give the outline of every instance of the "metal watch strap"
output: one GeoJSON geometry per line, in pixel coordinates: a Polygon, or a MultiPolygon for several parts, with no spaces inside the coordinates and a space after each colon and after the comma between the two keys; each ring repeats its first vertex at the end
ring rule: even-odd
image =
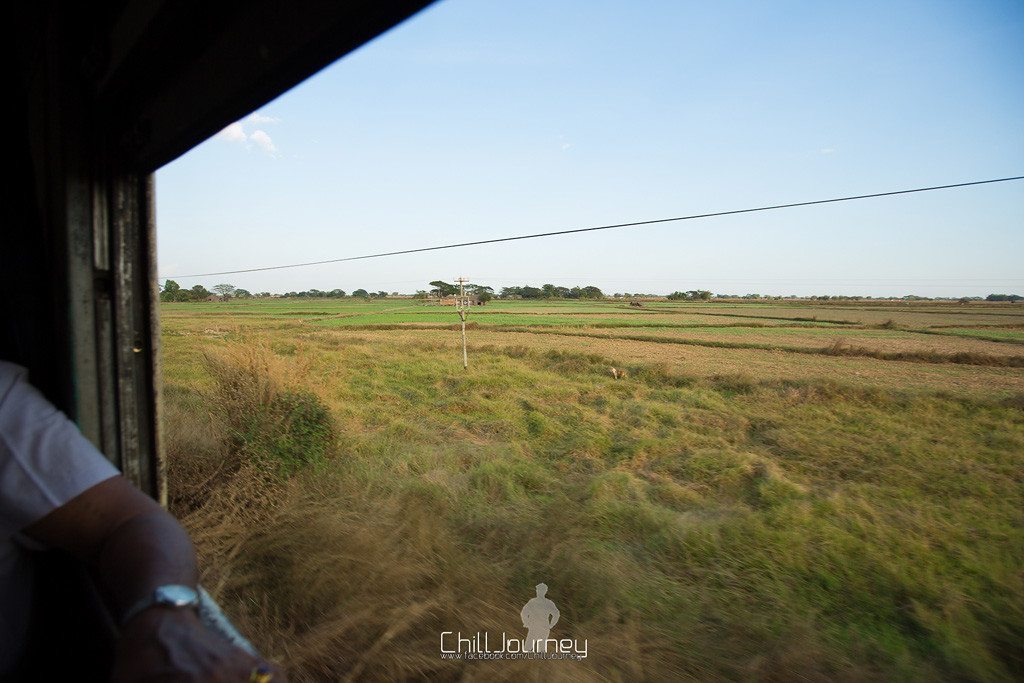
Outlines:
{"type": "Polygon", "coordinates": [[[167,584],[156,588],[129,608],[123,615],[120,621],[121,626],[125,625],[133,618],[145,610],[157,605],[178,608],[190,608],[197,611],[200,603],[199,595],[196,589],[189,586],[174,584],[167,584]]]}

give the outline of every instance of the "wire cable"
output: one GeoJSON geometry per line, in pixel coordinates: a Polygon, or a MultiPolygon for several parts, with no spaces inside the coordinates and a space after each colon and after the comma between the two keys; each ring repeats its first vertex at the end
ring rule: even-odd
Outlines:
{"type": "Polygon", "coordinates": [[[168,276],[168,279],[218,276],[276,270],[378,258],[417,253],[555,236],[683,221],[774,210],[876,198],[1023,180],[1024,176],[1008,177],[859,195],[765,206],[674,217],[554,231],[450,244],[408,249],[308,262],[186,275],[168,276]]]}

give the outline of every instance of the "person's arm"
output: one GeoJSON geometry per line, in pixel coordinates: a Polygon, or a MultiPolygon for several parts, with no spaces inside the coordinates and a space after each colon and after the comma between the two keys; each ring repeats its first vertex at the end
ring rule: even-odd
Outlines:
{"type": "MultiPolygon", "coordinates": [[[[186,532],[172,516],[119,475],[93,486],[24,529],[26,535],[50,547],[64,549],[93,567],[105,593],[111,601],[117,619],[160,585],[179,584],[196,588],[198,575],[194,548],[186,532]]],[[[248,681],[254,668],[265,664],[204,627],[193,609],[155,605],[132,617],[124,626],[118,645],[113,680],[230,681],[248,681]]],[[[278,673],[273,680],[282,680],[278,673]]]]}
{"type": "Polygon", "coordinates": [[[116,475],[88,489],[25,529],[25,534],[49,547],[66,550],[95,569],[118,620],[131,607],[162,584],[180,584],[195,587],[198,582],[198,573],[193,546],[187,534],[177,521],[154,501],[136,489],[122,477],[116,475]]]}

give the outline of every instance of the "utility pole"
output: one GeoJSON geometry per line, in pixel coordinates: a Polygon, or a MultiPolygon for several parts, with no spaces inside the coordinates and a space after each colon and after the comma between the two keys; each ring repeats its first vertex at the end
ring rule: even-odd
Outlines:
{"type": "Polygon", "coordinates": [[[467,281],[464,277],[460,277],[455,280],[459,283],[459,297],[457,301],[457,311],[461,320],[464,369],[468,369],[468,360],[466,334],[466,316],[468,312],[465,303],[465,295],[464,286],[467,281]]]}

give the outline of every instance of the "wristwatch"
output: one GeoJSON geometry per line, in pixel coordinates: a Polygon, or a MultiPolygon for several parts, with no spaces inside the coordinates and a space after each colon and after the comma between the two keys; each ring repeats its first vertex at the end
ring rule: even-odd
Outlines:
{"type": "Polygon", "coordinates": [[[157,605],[178,608],[186,608],[197,609],[200,601],[198,592],[194,588],[184,585],[168,584],[157,587],[147,596],[137,602],[125,612],[121,620],[121,626],[125,625],[134,617],[144,610],[157,605]]]}

